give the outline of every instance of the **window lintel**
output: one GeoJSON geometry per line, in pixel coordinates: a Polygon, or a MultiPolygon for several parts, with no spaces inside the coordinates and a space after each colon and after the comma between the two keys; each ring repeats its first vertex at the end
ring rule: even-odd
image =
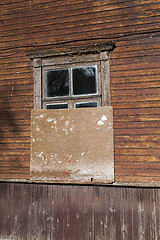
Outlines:
{"type": "Polygon", "coordinates": [[[57,47],[57,46],[53,48],[53,47],[49,49],[45,50],[43,50],[36,52],[32,52],[28,54],[28,56],[30,59],[52,57],[61,56],[74,55],[79,54],[77,55],[93,53],[108,52],[112,51],[115,47],[115,44],[101,43],[98,43],[94,44],[85,46],[71,47],[66,46],[64,47],[57,47]]]}

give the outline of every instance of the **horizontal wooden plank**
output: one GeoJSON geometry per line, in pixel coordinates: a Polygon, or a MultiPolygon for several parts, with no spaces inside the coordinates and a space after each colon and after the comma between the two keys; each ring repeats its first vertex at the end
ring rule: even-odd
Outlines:
{"type": "MultiPolygon", "coordinates": [[[[155,63],[153,59],[152,63],[148,62],[146,63],[144,59],[142,58],[141,57],[139,63],[133,64],[135,63],[125,63],[121,65],[119,64],[119,60],[113,65],[111,67],[112,72],[133,70],[137,71],[138,70],[143,70],[145,71],[147,69],[158,68],[159,62],[159,58],[157,57],[155,57],[155,61],[156,61],[155,63]]],[[[123,59],[123,61],[127,61],[127,59],[123,59]]],[[[133,57],[132,60],[133,62],[133,57]]],[[[151,59],[152,60],[152,56],[151,59]]]]}
{"type": "Polygon", "coordinates": [[[110,69],[111,79],[111,88],[114,88],[114,84],[116,88],[116,84],[121,84],[123,85],[124,83],[125,87],[126,87],[130,86],[133,82],[133,84],[137,84],[137,88],[140,82],[142,84],[145,83],[146,83],[146,86],[151,84],[154,85],[154,82],[158,82],[160,77],[159,74],[148,75],[142,76],[131,76],[115,78],[113,77],[112,79],[112,69],[110,69]]]}
{"type": "Polygon", "coordinates": [[[32,102],[33,101],[33,97],[29,95],[27,96],[18,96],[16,97],[10,96],[6,98],[3,97],[3,94],[1,94],[0,99],[0,103],[5,103],[6,101],[6,104],[13,102],[11,103],[25,102],[23,103],[28,102],[32,102]]]}
{"type": "Polygon", "coordinates": [[[114,114],[118,116],[125,115],[145,115],[160,114],[160,108],[158,107],[154,107],[156,108],[133,108],[129,110],[127,109],[114,109],[114,114]]]}
{"type": "Polygon", "coordinates": [[[12,161],[8,162],[0,161],[1,168],[0,172],[3,172],[3,169],[13,169],[11,168],[16,169],[23,168],[27,169],[26,168],[28,169],[29,168],[28,163],[24,162],[22,163],[24,164],[16,162],[15,161],[11,162],[12,161]]]}
{"type": "Polygon", "coordinates": [[[158,58],[156,62],[153,62],[153,61],[150,63],[143,63],[141,58],[141,64],[140,62],[136,64],[128,64],[130,63],[121,65],[117,62],[117,64],[116,65],[112,65],[112,72],[126,71],[130,70],[128,71],[135,70],[144,70],[145,72],[146,68],[148,71],[148,69],[159,68],[159,63],[158,58]]]}
{"type": "Polygon", "coordinates": [[[24,51],[20,51],[13,49],[8,50],[10,51],[4,50],[6,51],[2,53],[2,52],[1,50],[0,60],[0,64],[3,64],[1,65],[10,67],[13,65],[11,64],[16,64],[20,63],[21,64],[26,63],[27,65],[28,67],[28,65],[32,66],[32,61],[28,58],[27,54],[24,54],[24,51]]]}
{"type": "MultiPolygon", "coordinates": [[[[4,119],[0,119],[0,125],[5,125],[3,126],[8,125],[6,126],[11,125],[11,126],[14,125],[12,126],[18,125],[16,126],[23,125],[30,125],[30,118],[24,119],[26,118],[22,119],[18,119],[14,118],[14,115],[11,115],[13,116],[7,119],[3,118],[4,119]]],[[[6,116],[7,118],[7,113],[6,116]]],[[[21,111],[20,109],[19,111],[21,111]]]]}
{"type": "Polygon", "coordinates": [[[122,96],[116,95],[118,96],[114,95],[115,96],[111,95],[111,101],[113,105],[114,107],[114,105],[118,107],[117,103],[118,104],[120,105],[122,102],[122,108],[124,103],[125,106],[125,103],[129,104],[127,103],[136,104],[138,102],[140,104],[144,104],[145,107],[145,102],[147,106],[147,104],[151,104],[153,103],[154,105],[154,102],[159,102],[160,96],[159,98],[159,94],[154,95],[146,94],[142,94],[140,95],[134,96],[128,97],[130,96],[122,96]]]}
{"type": "Polygon", "coordinates": [[[2,167],[0,174],[8,174],[9,172],[14,173],[18,173],[16,174],[20,173],[23,174],[21,173],[26,173],[28,169],[29,171],[29,168],[25,167],[2,167]]]}
{"type": "Polygon", "coordinates": [[[151,178],[154,177],[158,177],[160,172],[160,170],[158,169],[134,169],[130,167],[131,168],[127,168],[125,169],[121,168],[121,170],[122,171],[118,172],[118,168],[116,172],[120,175],[121,173],[121,175],[124,174],[132,176],[143,176],[141,177],[145,176],[143,177],[147,176],[151,178]],[[128,173],[128,174],[125,173],[129,172],[128,173]]]}
{"type": "MultiPolygon", "coordinates": [[[[147,82],[148,83],[142,81],[142,83],[139,79],[139,77],[136,78],[138,79],[134,82],[128,82],[128,78],[126,77],[124,78],[125,82],[121,82],[119,78],[118,81],[120,82],[116,83],[118,82],[114,83],[112,83],[111,87],[112,91],[117,90],[124,89],[128,90],[126,89],[141,89],[148,88],[148,86],[151,88],[155,88],[160,87],[160,82],[155,80],[153,81],[151,81],[151,80],[147,82]]],[[[158,73],[157,76],[158,78],[158,73]]],[[[147,78],[149,77],[148,75],[147,78]]],[[[159,76],[160,78],[160,75],[159,76]]]]}
{"type": "Polygon", "coordinates": [[[152,149],[159,148],[160,142],[160,141],[154,142],[156,141],[146,142],[135,142],[137,141],[131,142],[125,142],[127,141],[123,142],[115,141],[114,144],[115,148],[119,149],[118,148],[128,149],[128,151],[133,148],[136,149],[142,149],[140,148],[145,149],[149,148],[152,149]]]}
{"type": "Polygon", "coordinates": [[[2,109],[1,113],[1,117],[3,120],[3,115],[5,117],[10,114],[13,116],[14,114],[15,119],[17,119],[16,116],[19,116],[18,120],[19,119],[25,119],[26,116],[26,118],[29,117],[30,119],[31,114],[30,110],[17,110],[7,109],[9,110],[5,110],[3,111],[2,109]]]}
{"type": "MultiPolygon", "coordinates": [[[[149,86],[152,88],[153,87],[159,87],[159,80],[160,74],[154,74],[146,75],[139,76],[135,74],[135,76],[130,75],[126,76],[120,76],[120,78],[115,77],[114,73],[112,71],[111,74],[111,84],[112,90],[116,89],[120,89],[141,88],[145,88],[149,86]]],[[[134,72],[138,71],[138,69],[134,72]]]]}
{"type": "Polygon", "coordinates": [[[144,173],[145,170],[146,174],[147,176],[147,172],[153,171],[153,173],[156,172],[160,172],[160,162],[157,162],[156,165],[154,163],[150,162],[149,163],[143,162],[145,163],[139,162],[131,162],[133,163],[128,162],[124,161],[126,162],[116,162],[117,171],[120,171],[118,170],[122,167],[124,169],[128,169],[132,168],[133,171],[137,169],[141,172],[141,168],[142,169],[142,173],[144,173]]]}
{"type": "MultiPolygon", "coordinates": [[[[153,45],[153,49],[154,47],[154,43],[158,43],[160,41],[159,37],[159,33],[157,32],[153,32],[149,34],[145,33],[144,34],[140,36],[137,34],[133,35],[129,35],[125,36],[125,38],[118,39],[116,46],[119,48],[126,46],[128,47],[128,46],[132,47],[137,45],[139,46],[144,45],[144,48],[146,44],[149,45],[153,45]],[[133,42],[132,43],[132,44],[129,43],[133,42]]],[[[120,50],[119,49],[115,49],[116,52],[120,50]]]]}
{"type": "Polygon", "coordinates": [[[7,173],[0,173],[0,178],[3,179],[30,179],[29,169],[26,173],[26,170],[25,172],[21,171],[19,172],[15,172],[11,170],[7,171],[7,173]]]}
{"type": "Polygon", "coordinates": [[[141,127],[143,128],[120,128],[114,129],[114,133],[117,135],[155,135],[153,134],[157,135],[160,134],[160,128],[145,128],[141,127]]]}
{"type": "Polygon", "coordinates": [[[144,176],[140,176],[142,175],[137,176],[131,175],[132,176],[121,174],[122,175],[117,174],[115,180],[116,182],[120,182],[124,183],[122,182],[131,183],[142,183],[143,185],[144,181],[146,183],[148,182],[150,184],[159,183],[160,181],[159,177],[157,176],[150,176],[152,177],[144,176]]]}
{"type": "Polygon", "coordinates": [[[22,132],[17,129],[17,131],[7,131],[9,132],[5,131],[3,132],[1,129],[0,136],[2,139],[2,141],[5,141],[5,138],[14,138],[15,136],[20,137],[30,137],[30,132],[28,131],[24,131],[22,132]]]}
{"type": "MultiPolygon", "coordinates": [[[[110,59],[110,67],[112,71],[115,67],[116,68],[115,66],[119,67],[120,69],[124,69],[128,67],[136,69],[143,65],[145,66],[143,67],[150,67],[150,63],[152,67],[152,64],[157,63],[160,61],[159,58],[159,54],[156,55],[156,50],[155,48],[155,52],[154,56],[143,56],[135,58],[131,57],[129,57],[123,58],[123,54],[122,53],[122,58],[117,59],[113,58],[114,56],[114,51],[110,54],[111,58],[110,59]],[[140,63],[140,66],[139,65],[140,63]]],[[[141,44],[141,51],[142,49],[143,51],[142,46],[146,46],[143,44],[141,44]]],[[[153,38],[155,41],[157,40],[153,37],[153,38]]],[[[155,43],[151,43],[152,46],[155,43]]],[[[145,54],[145,51],[144,52],[145,54]]]]}
{"type": "Polygon", "coordinates": [[[6,86],[1,86],[0,91],[0,92],[4,92],[3,93],[7,91],[10,91],[11,93],[15,91],[19,91],[20,90],[21,91],[26,90],[30,91],[29,90],[33,91],[33,84],[23,84],[25,85],[21,84],[23,85],[16,84],[18,85],[14,84],[14,82],[11,82],[11,84],[6,86]]]}
{"type": "Polygon", "coordinates": [[[8,108],[17,109],[23,110],[28,109],[33,109],[33,101],[31,102],[23,102],[9,103],[1,104],[0,102],[0,109],[4,110],[8,110],[8,108]]]}
{"type": "Polygon", "coordinates": [[[28,58],[28,61],[25,61],[24,58],[21,57],[21,59],[20,59],[20,55],[18,61],[16,57],[16,59],[12,58],[10,60],[8,56],[7,59],[3,58],[3,61],[1,57],[0,59],[0,63],[2,67],[1,71],[2,70],[6,69],[4,70],[8,71],[6,70],[10,71],[10,69],[13,70],[11,69],[16,69],[17,72],[17,69],[27,69],[31,70],[32,68],[31,62],[28,58]]]}
{"type": "MultiPolygon", "coordinates": [[[[130,44],[125,44],[125,38],[123,43],[122,39],[121,41],[118,41],[117,46],[114,51],[114,55],[112,57],[114,60],[115,55],[121,54],[123,55],[127,53],[138,53],[138,51],[143,51],[144,55],[146,50],[151,50],[155,51],[157,49],[159,53],[159,47],[160,49],[159,43],[160,45],[160,40],[157,39],[158,36],[154,37],[154,35],[152,38],[151,34],[148,34],[148,37],[151,36],[152,41],[148,41],[145,43],[142,42],[140,45],[140,41],[143,39],[137,34],[135,35],[137,36],[136,41],[138,43],[130,44]],[[154,43],[153,39],[154,40],[155,38],[155,43],[154,43]],[[122,43],[124,44],[121,44],[122,43]]],[[[140,55],[141,57],[141,54],[140,55]]]]}
{"type": "Polygon", "coordinates": [[[6,75],[12,75],[10,76],[15,77],[17,75],[23,74],[26,73],[30,73],[32,69],[32,68],[31,66],[27,66],[21,67],[20,66],[14,67],[10,64],[10,68],[6,68],[4,67],[0,69],[0,74],[2,75],[3,73],[4,77],[6,75]]]}
{"type": "MultiPolygon", "coordinates": [[[[20,136],[22,137],[17,136],[19,137],[15,137],[9,138],[11,137],[7,138],[4,138],[0,136],[0,144],[30,144],[30,136],[26,137],[20,136]]],[[[11,148],[14,146],[9,147],[11,148]]]]}
{"type": "Polygon", "coordinates": [[[153,121],[141,122],[143,121],[137,122],[132,122],[134,121],[126,122],[115,122],[114,127],[116,129],[139,129],[139,128],[143,129],[141,128],[145,129],[160,128],[160,118],[159,121],[153,121]]]}
{"type": "Polygon", "coordinates": [[[9,132],[7,131],[12,132],[20,132],[29,131],[30,129],[30,125],[14,125],[16,124],[12,125],[7,125],[7,124],[3,126],[1,126],[0,133],[3,132],[7,132],[5,131],[9,132]]]}
{"type": "Polygon", "coordinates": [[[129,69],[124,71],[122,70],[123,71],[112,72],[112,78],[126,77],[128,76],[132,77],[130,76],[142,76],[157,75],[157,74],[159,75],[160,74],[159,69],[160,68],[148,68],[150,69],[145,70],[147,69],[139,69],[131,70],[129,69]]]}
{"type": "Polygon", "coordinates": [[[0,77],[0,82],[6,80],[4,79],[9,80],[14,82],[14,80],[21,79],[22,79],[23,82],[23,79],[32,78],[33,80],[33,75],[32,77],[31,72],[28,72],[24,73],[26,72],[21,72],[20,74],[20,72],[16,74],[12,74],[8,73],[5,75],[4,73],[3,76],[0,77]]]}
{"type": "Polygon", "coordinates": [[[3,158],[0,158],[1,161],[4,160],[4,162],[8,162],[8,164],[11,160],[11,162],[16,161],[20,163],[23,162],[21,163],[25,162],[29,164],[28,165],[29,167],[30,155],[26,155],[28,156],[3,156],[3,158]]]}
{"type": "Polygon", "coordinates": [[[126,156],[126,155],[130,156],[128,155],[139,156],[160,156],[160,151],[159,147],[157,150],[157,148],[155,149],[126,149],[118,148],[120,149],[115,149],[115,155],[119,156],[120,155],[126,156]]]}
{"type": "MultiPolygon", "coordinates": [[[[143,108],[149,108],[160,107],[160,96],[158,96],[158,101],[147,101],[149,102],[144,101],[144,102],[136,100],[138,101],[136,102],[137,101],[133,102],[127,102],[128,101],[127,97],[125,100],[127,101],[125,102],[115,103],[114,101],[113,104],[114,109],[128,109],[143,108]]],[[[129,100],[132,101],[132,98],[129,100]]]]}
{"type": "Polygon", "coordinates": [[[7,149],[3,150],[4,149],[0,150],[0,156],[16,156],[14,157],[19,156],[29,156],[30,155],[30,151],[27,149],[22,149],[24,148],[20,149],[16,148],[18,149],[9,149],[5,150],[7,149]]]}
{"type": "Polygon", "coordinates": [[[13,150],[19,149],[23,149],[30,150],[30,143],[28,142],[29,143],[25,143],[19,142],[21,143],[13,143],[15,142],[10,143],[6,143],[2,142],[4,143],[0,143],[0,149],[6,150],[10,149],[9,150],[15,149],[13,150]]]}
{"type": "Polygon", "coordinates": [[[3,93],[3,97],[4,99],[10,97],[17,97],[17,98],[22,96],[25,97],[26,96],[33,97],[33,91],[27,89],[25,90],[19,90],[15,91],[14,87],[13,90],[9,91],[5,91],[1,92],[0,93],[1,96],[3,93]]]}
{"type": "Polygon", "coordinates": [[[114,139],[115,143],[117,142],[118,144],[118,141],[120,145],[122,143],[126,144],[124,143],[128,144],[132,143],[134,144],[136,142],[141,143],[141,142],[145,144],[148,144],[148,142],[153,142],[154,145],[154,143],[158,144],[156,143],[160,142],[160,135],[141,135],[143,136],[137,135],[139,136],[133,135],[125,135],[121,136],[117,135],[114,135],[114,139]]]}
{"type": "MultiPolygon", "coordinates": [[[[14,86],[21,85],[25,85],[30,84],[30,85],[32,84],[33,86],[33,78],[29,77],[30,78],[23,78],[15,79],[11,80],[13,79],[8,79],[8,80],[4,78],[4,79],[0,81],[0,86],[5,86],[3,87],[7,86],[11,86],[10,85],[14,86]]],[[[5,89],[4,87],[3,89],[5,89]]]]}
{"type": "Polygon", "coordinates": [[[124,90],[117,90],[119,89],[112,91],[111,90],[111,95],[114,96],[116,95],[117,97],[117,95],[122,96],[126,95],[127,97],[127,95],[130,96],[135,95],[133,96],[145,95],[149,94],[150,95],[159,95],[160,89],[160,88],[150,88],[148,85],[148,88],[140,89],[132,89],[128,90],[127,88],[127,90],[123,89],[124,90]]]}
{"type": "MultiPolygon", "coordinates": [[[[156,56],[158,55],[159,57],[160,49],[159,44],[159,43],[152,46],[151,45],[150,43],[148,47],[145,46],[147,45],[141,45],[141,48],[140,49],[136,51],[132,50],[133,51],[128,51],[116,52],[116,48],[114,52],[115,53],[111,53],[112,59],[118,60],[120,59],[135,58],[139,57],[138,58],[148,57],[156,55],[156,56]]],[[[136,35],[143,35],[139,33],[139,34],[136,35]]],[[[117,38],[121,38],[119,37],[117,36],[117,38]]],[[[114,35],[113,38],[114,40],[114,35]]],[[[123,37],[122,35],[121,37],[123,37]]]]}
{"type": "Polygon", "coordinates": [[[134,162],[132,163],[137,162],[141,162],[145,163],[146,161],[146,164],[151,162],[155,163],[160,162],[160,156],[158,155],[154,156],[156,155],[148,156],[134,155],[126,156],[128,155],[123,156],[119,155],[117,156],[116,154],[115,158],[115,162],[130,162],[130,163],[134,162]]]}
{"type": "Polygon", "coordinates": [[[149,114],[143,115],[145,114],[139,115],[141,114],[127,115],[122,115],[120,116],[115,113],[114,116],[114,121],[119,122],[125,121],[123,122],[130,121],[128,122],[132,121],[136,121],[134,122],[139,121],[137,122],[142,121],[159,121],[159,114],[149,114]]]}

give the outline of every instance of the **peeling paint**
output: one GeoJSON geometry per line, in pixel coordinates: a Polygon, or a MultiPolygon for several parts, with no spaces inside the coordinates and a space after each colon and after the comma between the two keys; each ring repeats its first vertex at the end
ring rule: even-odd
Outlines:
{"type": "Polygon", "coordinates": [[[40,129],[37,125],[36,127],[36,131],[40,131],[40,129]]]}
{"type": "Polygon", "coordinates": [[[48,118],[47,121],[47,122],[51,122],[52,120],[52,118],[48,118]]]}
{"type": "Polygon", "coordinates": [[[107,119],[106,115],[103,115],[101,118],[102,121],[107,121],[107,119]]]}
{"type": "Polygon", "coordinates": [[[100,120],[96,123],[100,126],[104,125],[104,122],[101,120],[100,120]]]}
{"type": "Polygon", "coordinates": [[[40,115],[35,117],[36,119],[40,119],[45,117],[46,114],[42,114],[40,115]]]}
{"type": "Polygon", "coordinates": [[[68,126],[69,125],[69,121],[66,121],[65,124],[65,126],[68,126]]]}

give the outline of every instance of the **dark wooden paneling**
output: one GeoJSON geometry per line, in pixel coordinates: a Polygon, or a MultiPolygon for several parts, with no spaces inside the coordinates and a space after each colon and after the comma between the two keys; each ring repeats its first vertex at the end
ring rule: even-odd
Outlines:
{"type": "Polygon", "coordinates": [[[0,183],[0,238],[7,239],[21,239],[26,240],[33,239],[44,240],[42,239],[54,240],[52,239],[78,240],[82,239],[89,240],[95,239],[96,240],[108,239],[131,240],[143,239],[148,240],[160,239],[159,225],[160,221],[160,190],[157,188],[134,188],[91,186],[72,186],[32,184],[0,183]]]}

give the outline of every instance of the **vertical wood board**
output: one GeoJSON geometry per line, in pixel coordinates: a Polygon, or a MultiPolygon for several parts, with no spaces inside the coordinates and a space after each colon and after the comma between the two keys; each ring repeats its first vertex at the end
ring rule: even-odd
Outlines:
{"type": "Polygon", "coordinates": [[[60,240],[58,239],[71,240],[119,240],[155,240],[160,238],[160,231],[159,227],[160,219],[160,188],[141,188],[94,186],[69,185],[35,184],[11,183],[0,183],[0,239],[25,240],[60,240]]]}

